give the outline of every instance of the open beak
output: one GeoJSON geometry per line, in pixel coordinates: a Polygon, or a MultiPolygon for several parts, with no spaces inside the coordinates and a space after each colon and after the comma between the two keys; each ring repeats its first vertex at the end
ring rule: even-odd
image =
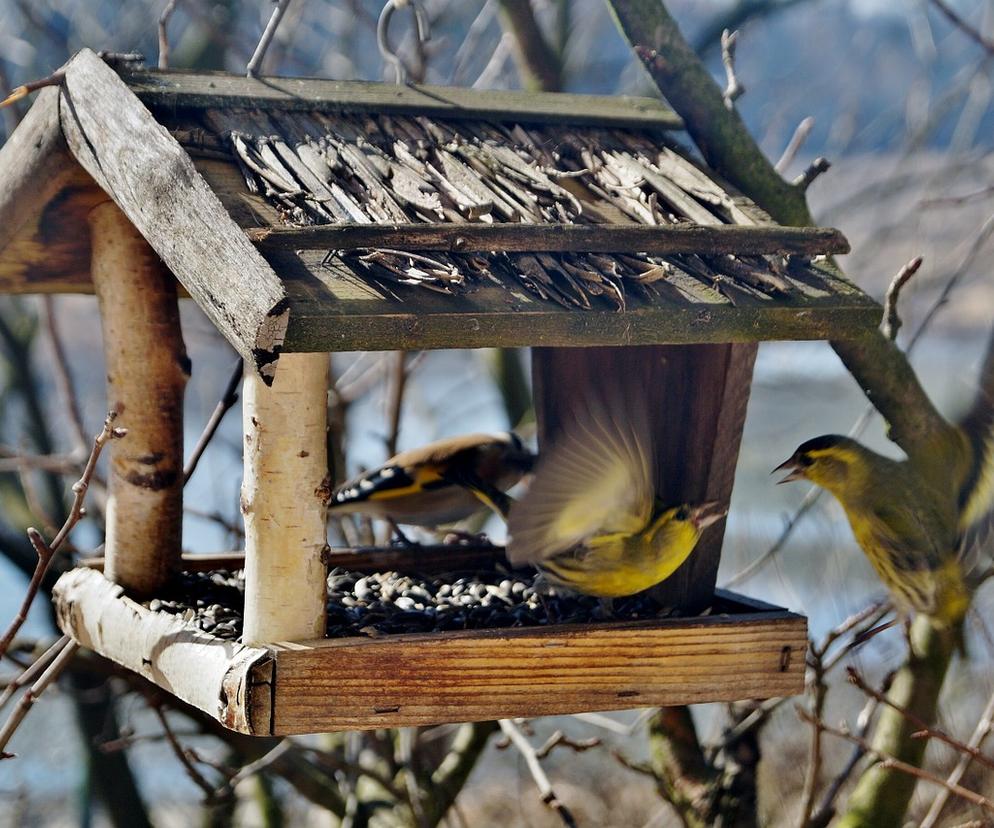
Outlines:
{"type": "Polygon", "coordinates": [[[702,531],[726,516],[728,510],[726,505],[721,504],[717,501],[711,501],[702,504],[692,509],[690,518],[699,531],[702,531]]]}
{"type": "Polygon", "coordinates": [[[792,457],[772,470],[771,475],[781,471],[788,471],[789,473],[782,479],[778,481],[777,485],[805,478],[803,469],[798,463],[795,457],[792,457]]]}

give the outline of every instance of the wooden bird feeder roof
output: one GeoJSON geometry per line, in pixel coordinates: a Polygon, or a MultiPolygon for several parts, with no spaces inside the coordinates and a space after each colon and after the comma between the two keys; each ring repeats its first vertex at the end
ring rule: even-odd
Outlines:
{"type": "Polygon", "coordinates": [[[836,271],[826,256],[849,251],[845,237],[833,229],[781,227],[688,156],[671,137],[681,121],[659,101],[293,79],[249,79],[222,74],[151,71],[115,72],[87,50],[67,63],[62,88],[43,91],[20,129],[0,152],[0,291],[89,291],[89,241],[82,220],[93,201],[111,196],[232,345],[271,381],[279,353],[374,349],[549,345],[613,345],[827,338],[865,329],[879,321],[879,307],[836,271]]]}

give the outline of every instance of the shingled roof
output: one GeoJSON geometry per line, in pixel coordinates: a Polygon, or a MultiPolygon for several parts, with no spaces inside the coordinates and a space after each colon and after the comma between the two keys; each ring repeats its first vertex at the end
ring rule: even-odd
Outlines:
{"type": "MultiPolygon", "coordinates": [[[[56,120],[68,139],[68,152],[124,210],[191,294],[238,349],[264,369],[280,351],[529,345],[581,345],[823,338],[877,324],[879,308],[840,275],[825,255],[849,250],[838,230],[782,227],[693,159],[672,137],[680,121],[657,100],[540,95],[306,80],[252,80],[223,75],[141,71],[119,76],[86,51],[69,62],[56,120]]],[[[0,230],[0,248],[44,236],[56,205],[73,206],[64,189],[56,191],[19,239],[0,230]]],[[[85,289],[86,278],[61,273],[61,283],[85,289]]],[[[78,167],[71,186],[81,188],[78,167]]]]}

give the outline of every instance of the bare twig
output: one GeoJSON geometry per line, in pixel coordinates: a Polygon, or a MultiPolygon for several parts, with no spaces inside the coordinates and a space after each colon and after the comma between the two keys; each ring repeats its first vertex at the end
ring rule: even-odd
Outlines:
{"type": "Polygon", "coordinates": [[[158,20],[158,68],[165,69],[169,67],[170,47],[168,38],[167,25],[180,0],[168,0],[158,20]]]}
{"type": "Polygon", "coordinates": [[[981,752],[975,747],[954,738],[943,731],[930,725],[914,713],[894,703],[877,690],[868,686],[855,668],[848,666],[847,671],[849,681],[866,694],[881,703],[893,709],[920,730],[913,735],[917,738],[934,738],[945,743],[956,750],[969,756],[973,759],[989,768],[994,769],[994,759],[981,752]]]}
{"type": "MultiPolygon", "coordinates": [[[[807,828],[810,824],[822,766],[823,755],[822,750],[822,729],[813,725],[811,736],[801,800],[800,818],[798,824],[802,828],[807,828]]],[[[825,678],[824,650],[829,646],[826,642],[823,648],[812,648],[809,656],[812,678],[809,684],[812,694],[811,716],[814,721],[822,721],[827,693],[825,678]]]]}
{"type": "Polygon", "coordinates": [[[806,191],[812,182],[831,167],[831,163],[825,158],[819,156],[791,183],[802,191],[806,191]]]}
{"type": "Polygon", "coordinates": [[[83,422],[79,400],[72,382],[65,348],[59,329],[52,296],[46,294],[42,299],[42,320],[51,346],[54,359],[53,365],[57,389],[68,414],[74,441],[74,449],[82,455],[85,454],[88,438],[83,422]]]}
{"type": "Polygon", "coordinates": [[[782,175],[784,174],[809,136],[813,128],[815,121],[814,117],[808,116],[801,120],[784,150],[780,158],[774,166],[775,170],[782,175]]]}
{"type": "Polygon", "coordinates": [[[885,336],[894,341],[902,325],[898,312],[898,304],[900,293],[904,286],[918,271],[923,261],[922,256],[917,256],[907,263],[895,276],[892,280],[885,295],[884,314],[882,328],[885,336]]]}
{"type": "Polygon", "coordinates": [[[18,472],[31,469],[59,474],[70,474],[78,472],[83,460],[74,454],[59,454],[41,455],[25,454],[7,447],[0,446],[0,472],[18,472]]]}
{"type": "Polygon", "coordinates": [[[55,555],[83,514],[83,502],[101,452],[105,444],[111,439],[125,436],[127,430],[113,427],[113,422],[117,415],[112,411],[106,417],[102,431],[95,437],[92,450],[81,477],[72,487],[74,497],[67,520],[49,545],[33,526],[27,530],[28,537],[38,555],[38,561],[27,591],[17,615],[12,621],[0,642],[0,658],[6,652],[11,642],[27,618],[28,612],[55,555]]]}
{"type": "MultiPolygon", "coordinates": [[[[823,828],[829,824],[835,815],[835,800],[859,763],[866,754],[865,749],[860,745],[855,745],[849,759],[846,764],[827,787],[817,809],[811,816],[808,824],[813,828],[823,828]]],[[[857,718],[857,727],[856,734],[861,738],[865,738],[868,734],[878,703],[875,698],[868,698],[857,718]]],[[[884,692],[888,690],[894,675],[893,671],[886,676],[883,684],[884,692]]]]}
{"type": "Polygon", "coordinates": [[[49,76],[35,81],[29,82],[12,90],[8,96],[0,102],[0,109],[7,107],[26,97],[33,92],[45,87],[60,85],[63,81],[65,77],[64,71],[59,71],[49,76]]]}
{"type": "Polygon", "coordinates": [[[583,752],[601,745],[603,741],[596,737],[591,737],[586,739],[574,740],[565,735],[561,730],[557,730],[548,738],[544,744],[535,751],[536,758],[541,759],[546,758],[556,747],[565,747],[575,752],[583,752]]]}
{"type": "Polygon", "coordinates": [[[0,697],[0,708],[1,710],[20,688],[34,681],[37,677],[51,662],[68,642],[70,637],[64,635],[58,640],[17,676],[8,683],[0,697]]]}
{"type": "Polygon", "coordinates": [[[558,798],[538,758],[535,750],[516,724],[512,721],[507,719],[500,719],[499,724],[502,731],[524,758],[534,781],[537,786],[543,803],[556,812],[559,816],[563,824],[571,828],[576,828],[576,823],[570,811],[558,798]]]}
{"type": "Polygon", "coordinates": [[[276,6],[267,24],[252,56],[247,65],[246,71],[247,77],[256,77],[259,73],[262,62],[289,5],[291,0],[275,0],[276,6]]]}
{"type": "Polygon", "coordinates": [[[735,71],[735,53],[739,32],[726,29],[721,34],[721,54],[726,76],[726,86],[723,92],[723,97],[726,107],[730,110],[734,109],[734,102],[745,93],[746,89],[740,82],[735,71]]]}
{"type": "Polygon", "coordinates": [[[931,2],[941,14],[946,17],[949,22],[982,48],[989,54],[994,55],[994,41],[988,38],[963,18],[944,0],[931,0],[931,2]]]}
{"type": "Polygon", "coordinates": [[[0,730],[0,759],[12,758],[13,754],[7,753],[5,749],[11,738],[33,705],[49,686],[61,673],[80,645],[70,639],[64,641],[60,640],[61,647],[58,653],[51,661],[39,678],[22,697],[18,704],[0,730]]]}
{"type": "Polygon", "coordinates": [[[152,703],[151,708],[157,717],[163,729],[166,738],[174,753],[189,777],[204,793],[207,801],[213,801],[216,788],[198,770],[169,724],[162,707],[152,703]]]}
{"type": "Polygon", "coordinates": [[[293,741],[289,739],[284,739],[272,749],[259,758],[243,766],[220,787],[213,792],[212,797],[217,800],[223,799],[232,793],[238,784],[268,768],[278,761],[295,746],[293,741]]]}
{"type": "MultiPolygon", "coordinates": [[[[992,694],[967,744],[971,748],[978,749],[994,730],[994,694],[992,694]]],[[[948,787],[938,792],[919,828],[934,828],[948,800],[950,793],[948,787]]],[[[950,785],[957,785],[969,767],[973,757],[968,753],[961,756],[957,764],[946,780],[950,785]]]]}
{"type": "Polygon", "coordinates": [[[397,351],[394,355],[393,369],[389,388],[388,411],[389,426],[387,434],[386,447],[388,458],[396,454],[406,382],[408,374],[406,367],[406,351],[397,351]]]}
{"type": "Polygon", "coordinates": [[[801,718],[828,733],[858,745],[869,755],[877,757],[881,767],[893,769],[939,786],[985,810],[994,813],[994,803],[977,792],[964,788],[930,772],[907,763],[874,748],[865,739],[843,729],[835,728],[813,718],[805,710],[798,708],[798,714],[801,718]]]}
{"type": "Polygon", "coordinates": [[[215,434],[224,416],[237,402],[239,398],[238,391],[243,373],[243,366],[240,359],[231,374],[222,396],[211,415],[184,468],[184,484],[189,481],[209,443],[215,434]]]}

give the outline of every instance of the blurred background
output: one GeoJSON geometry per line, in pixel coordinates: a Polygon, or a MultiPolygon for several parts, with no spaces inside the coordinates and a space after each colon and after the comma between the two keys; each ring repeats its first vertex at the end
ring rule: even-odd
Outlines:
{"type": "MultiPolygon", "coordinates": [[[[977,43],[928,0],[672,0],[666,5],[723,85],[719,36],[724,28],[739,29],[736,72],[747,91],[736,105],[769,158],[779,159],[801,123],[808,136],[783,172],[791,179],[818,155],[833,165],[808,193],[817,222],[842,229],[854,248],[840,263],[849,277],[878,299],[906,261],[923,255],[924,266],[902,294],[902,346],[925,324],[912,360],[939,409],[951,416],[966,408],[974,390],[974,376],[994,314],[994,240],[994,42],[977,43]]],[[[827,344],[779,343],[760,348],[719,581],[750,595],[808,614],[814,640],[882,593],[834,500],[822,499],[781,543],[785,527],[806,494],[803,484],[775,487],[768,473],[809,436],[849,430],[865,411],[866,400],[827,344]]],[[[0,0],[0,89],[48,75],[80,47],[144,54],[151,66],[157,59],[156,25],[165,0],[0,0]]],[[[107,824],[105,815],[86,806],[83,749],[67,695],[52,693],[19,731],[12,747],[22,758],[0,764],[0,825],[107,824]]],[[[519,88],[529,83],[515,61],[515,41],[497,0],[425,0],[433,38],[419,49],[405,15],[396,15],[391,31],[417,81],[484,88],[519,88]]],[[[0,443],[8,451],[69,452],[73,446],[56,383],[40,300],[0,298],[0,443]]],[[[381,4],[372,0],[294,0],[265,61],[265,74],[391,80],[376,50],[375,27],[381,4]]],[[[433,352],[413,362],[399,433],[399,449],[460,432],[510,427],[491,352],[433,352]]],[[[608,94],[657,94],[600,0],[533,0],[537,20],[561,60],[561,86],[568,91],[608,94]]],[[[647,779],[624,768],[602,749],[549,759],[557,790],[586,825],[659,826],[678,824],[647,779]]],[[[181,0],[169,21],[170,66],[242,72],[274,5],[268,0],[181,0]]],[[[187,490],[186,548],[200,553],[238,548],[241,424],[237,408],[229,414],[187,490]]],[[[338,354],[333,360],[339,391],[348,398],[346,435],[350,472],[385,460],[389,355],[338,354]]],[[[554,825],[516,756],[490,751],[459,799],[469,824],[554,825]]],[[[66,344],[87,430],[96,433],[105,411],[100,331],[93,297],[57,297],[51,311],[66,344]]],[[[784,824],[801,782],[808,731],[787,703],[763,730],[761,813],[768,824],[784,824]]],[[[194,443],[237,359],[191,302],[183,303],[184,335],[194,368],[187,392],[187,442],[194,443]]],[[[955,734],[969,733],[993,687],[989,592],[981,595],[969,623],[971,661],[953,666],[942,725],[955,734]]],[[[158,825],[187,825],[198,812],[196,789],[161,744],[138,744],[128,749],[141,791],[158,825]]],[[[0,471],[0,545],[39,517],[31,500],[47,498],[39,476],[0,471]]],[[[901,661],[905,644],[896,629],[873,640],[853,660],[869,677],[878,677],[901,661]]],[[[23,594],[26,576],[6,555],[0,555],[0,620],[13,616],[23,594]]],[[[947,1],[984,38],[994,38],[994,1],[947,1]]],[[[717,740],[727,720],[724,707],[695,709],[703,741],[717,740]]],[[[858,699],[842,680],[829,697],[828,721],[858,711],[858,699]]],[[[335,824],[286,792],[288,824],[335,824]]],[[[640,759],[647,748],[619,728],[595,734],[640,759]]],[[[116,711],[123,726],[146,731],[147,713],[125,698],[116,711]]],[[[42,601],[22,634],[48,640],[54,631],[42,601]]],[[[72,537],[78,549],[100,544],[99,526],[82,523],[72,537]]],[[[865,437],[877,450],[897,454],[874,416],[865,437]]],[[[537,724],[540,734],[556,726],[589,737],[591,724],[572,720],[537,724]]],[[[27,102],[0,113],[0,142],[13,129],[27,102]]],[[[941,767],[951,756],[931,747],[930,761],[941,767]]],[[[238,824],[263,824],[263,817],[246,810],[238,824]]],[[[919,814],[934,791],[924,789],[913,807],[919,814]]],[[[616,714],[615,723],[638,723],[638,714],[616,714]]],[[[845,756],[847,747],[831,744],[828,757],[845,756]]]]}

